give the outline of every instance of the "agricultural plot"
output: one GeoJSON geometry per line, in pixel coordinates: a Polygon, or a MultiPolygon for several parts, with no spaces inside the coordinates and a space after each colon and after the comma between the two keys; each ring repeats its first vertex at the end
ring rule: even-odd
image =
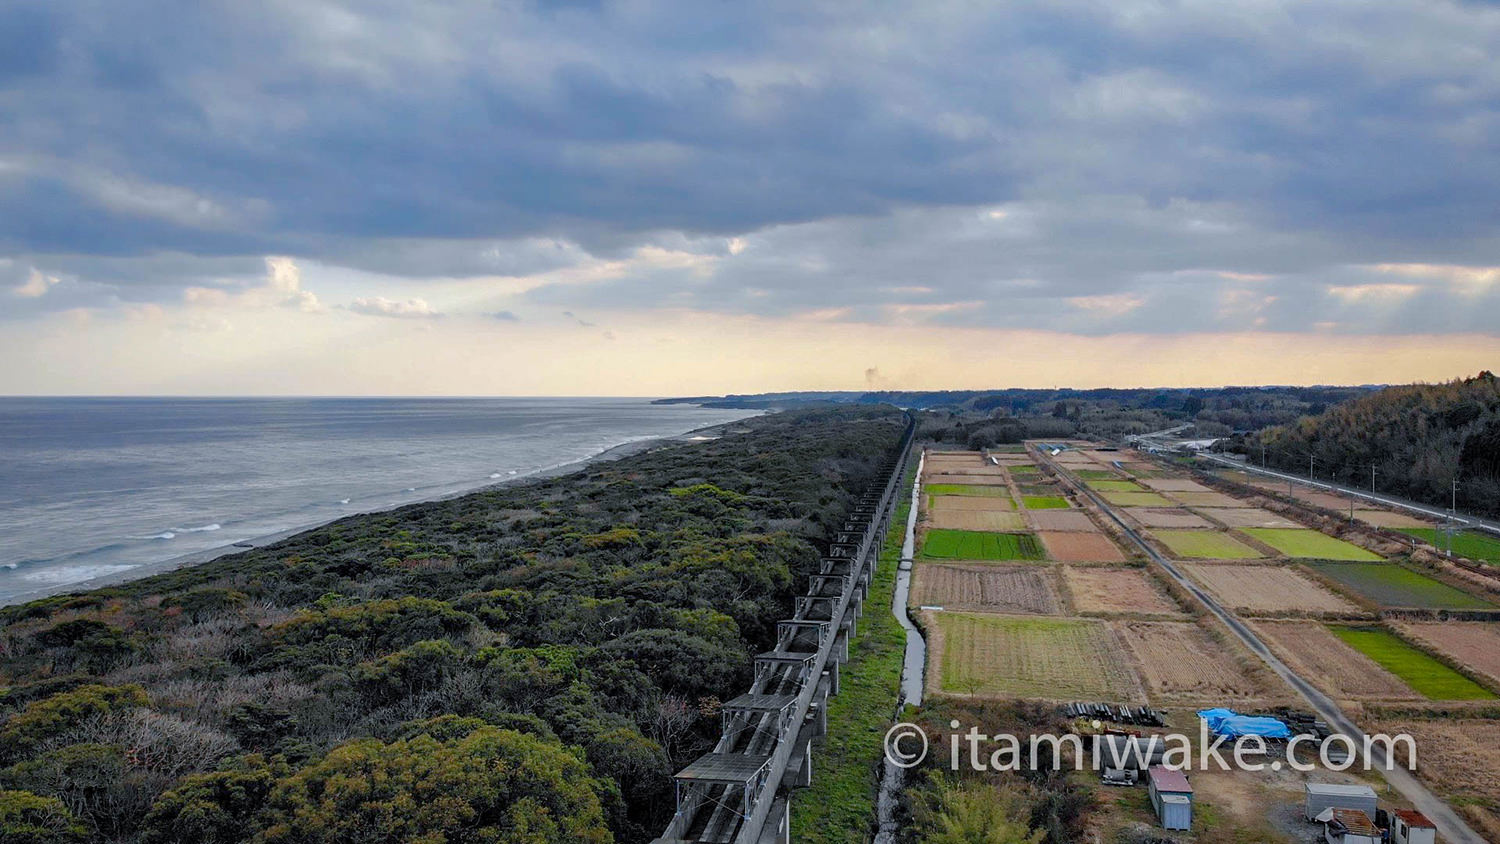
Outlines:
{"type": "Polygon", "coordinates": [[[1027,533],[992,533],[971,531],[934,529],[927,531],[921,552],[924,557],[938,559],[982,560],[1046,560],[1045,552],[1035,535],[1027,533]]]}
{"type": "Polygon", "coordinates": [[[1383,607],[1393,607],[1434,609],[1496,609],[1494,605],[1487,601],[1415,571],[1394,563],[1311,562],[1308,566],[1362,596],[1383,607]]]}
{"type": "Polygon", "coordinates": [[[1246,502],[1216,491],[1193,492],[1188,491],[1171,492],[1172,497],[1184,504],[1193,507],[1222,508],[1233,508],[1246,506],[1246,502]]]}
{"type": "Polygon", "coordinates": [[[1061,485],[1054,483],[1021,483],[1017,485],[1022,495],[1045,496],[1060,496],[1064,494],[1061,485]]]}
{"type": "Polygon", "coordinates": [[[1419,622],[1399,625],[1402,632],[1460,665],[1488,678],[1493,685],[1500,686],[1500,622],[1419,622]]]}
{"type": "Polygon", "coordinates": [[[1421,695],[1368,657],[1346,644],[1320,623],[1308,621],[1260,621],[1254,625],[1264,639],[1296,670],[1335,698],[1379,700],[1418,700],[1421,695]]]}
{"type": "Polygon", "coordinates": [[[1180,615],[1183,610],[1151,578],[1143,569],[1130,568],[1073,567],[1064,567],[1064,574],[1076,611],[1084,613],[1135,613],[1153,615],[1180,615]]]}
{"type": "Polygon", "coordinates": [[[1008,487],[1004,486],[944,483],[924,484],[923,490],[932,495],[979,496],[1002,498],[1009,500],[1010,494],[1008,487]]]}
{"type": "Polygon", "coordinates": [[[1158,529],[1151,534],[1169,548],[1175,557],[1187,559],[1238,559],[1259,558],[1264,556],[1260,551],[1236,539],[1228,533],[1220,531],[1205,531],[1158,529]]]}
{"type": "Polygon", "coordinates": [[[1156,509],[1141,508],[1129,510],[1127,514],[1147,528],[1211,529],[1215,526],[1204,518],[1185,509],[1162,508],[1156,509]]]}
{"type": "Polygon", "coordinates": [[[1031,495],[1023,495],[1023,504],[1029,510],[1063,509],[1070,508],[1070,504],[1066,498],[1059,496],[1031,495]]]}
{"type": "Polygon", "coordinates": [[[988,531],[995,532],[1026,531],[1026,525],[1021,515],[1015,511],[953,510],[936,510],[930,514],[930,524],[933,528],[969,531],[988,531]]]}
{"type": "MultiPolygon", "coordinates": [[[[1469,531],[1458,531],[1452,536],[1451,547],[1454,554],[1473,560],[1500,564],[1500,539],[1469,531]]],[[[1412,536],[1438,548],[1448,549],[1448,538],[1441,529],[1430,527],[1421,528],[1403,528],[1399,532],[1412,536]]]]}
{"type": "Polygon", "coordinates": [[[1405,682],[1423,696],[1435,700],[1495,700],[1496,695],[1483,687],[1383,628],[1335,626],[1331,630],[1341,640],[1405,682]]]}
{"type": "Polygon", "coordinates": [[[1143,481],[1146,486],[1158,491],[1179,492],[1210,492],[1209,488],[1193,480],[1181,478],[1156,478],[1143,481]]]}
{"type": "Polygon", "coordinates": [[[1270,546],[1288,557],[1299,559],[1354,561],[1380,561],[1380,556],[1360,547],[1311,529],[1245,528],[1244,533],[1270,546]]]}
{"type": "Polygon", "coordinates": [[[942,612],[934,615],[938,653],[929,663],[937,667],[937,686],[946,692],[1008,698],[1037,698],[1055,700],[1093,699],[1144,702],[1142,687],[1116,634],[1103,622],[1090,619],[1027,618],[942,612]]]}
{"type": "Polygon", "coordinates": [[[1087,466],[1095,464],[1095,460],[1082,452],[1069,450],[1061,453],[1052,458],[1057,462],[1067,465],[1083,465],[1087,466]]]}
{"type": "Polygon", "coordinates": [[[1135,482],[1124,480],[1096,480],[1085,482],[1089,487],[1102,492],[1149,492],[1146,488],[1135,482]]]}
{"type": "Polygon", "coordinates": [[[1183,567],[1228,607],[1249,612],[1359,613],[1360,608],[1292,568],[1274,565],[1188,564],[1183,567]]]}
{"type": "Polygon", "coordinates": [[[1039,475],[1041,471],[1039,467],[1029,461],[1023,464],[1019,463],[1007,466],[1008,470],[1014,475],[1020,476],[1027,475],[1039,475]]]}
{"type": "Polygon", "coordinates": [[[1375,509],[1355,509],[1355,519],[1377,527],[1397,529],[1404,528],[1418,528],[1431,527],[1431,523],[1415,516],[1405,513],[1375,509]]]}
{"type": "Polygon", "coordinates": [[[1073,473],[1081,479],[1086,481],[1097,480],[1118,480],[1122,477],[1117,473],[1109,470],[1097,469],[1076,469],[1073,473]]]}
{"type": "Polygon", "coordinates": [[[1257,508],[1221,508],[1211,511],[1212,518],[1231,527],[1240,528],[1252,527],[1269,528],[1302,528],[1301,524],[1269,511],[1257,508]]]}
{"type": "Polygon", "coordinates": [[[1043,509],[1030,511],[1027,515],[1034,528],[1039,531],[1065,531],[1096,532],[1098,528],[1086,512],[1073,509],[1043,509]]]}
{"type": "MultiPolygon", "coordinates": [[[[1487,803],[1491,806],[1500,806],[1500,721],[1473,719],[1461,720],[1446,718],[1440,720],[1403,719],[1380,722],[1372,731],[1388,735],[1406,734],[1413,737],[1418,748],[1417,774],[1448,796],[1469,798],[1469,802],[1487,803]]],[[[1408,763],[1405,752],[1398,752],[1397,762],[1404,766],[1408,763]]]]}
{"type": "Polygon", "coordinates": [[[1105,534],[1097,532],[1041,532],[1039,536],[1052,559],[1065,562],[1123,562],[1126,558],[1117,545],[1105,534]]]}
{"type": "Polygon", "coordinates": [[[1007,511],[1016,508],[1010,497],[983,496],[931,495],[928,498],[928,512],[967,511],[1007,511]]]}
{"type": "Polygon", "coordinates": [[[1314,491],[1307,491],[1299,489],[1294,491],[1293,496],[1298,499],[1312,506],[1347,513],[1350,507],[1351,499],[1330,493],[1314,491]]]}
{"type": "Polygon", "coordinates": [[[914,573],[911,600],[914,605],[997,612],[1051,615],[1060,612],[1061,602],[1050,572],[1036,567],[964,566],[919,562],[914,573]]]}
{"type": "Polygon", "coordinates": [[[969,474],[949,472],[928,473],[924,481],[931,485],[948,484],[990,486],[998,485],[1002,486],[1006,485],[1007,480],[1003,474],[969,474]]]}
{"type": "Polygon", "coordinates": [[[1173,503],[1156,492],[1102,492],[1102,496],[1110,503],[1118,506],[1133,507],[1172,507],[1173,503]]]}
{"type": "Polygon", "coordinates": [[[1262,697],[1267,692],[1232,653],[1200,626],[1191,622],[1151,621],[1119,621],[1112,623],[1123,642],[1136,658],[1149,693],[1154,697],[1216,702],[1262,697]]]}

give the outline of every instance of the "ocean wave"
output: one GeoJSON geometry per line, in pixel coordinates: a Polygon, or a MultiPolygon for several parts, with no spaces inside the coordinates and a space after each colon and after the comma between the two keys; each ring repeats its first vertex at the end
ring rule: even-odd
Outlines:
{"type": "Polygon", "coordinates": [[[222,526],[218,523],[212,523],[207,525],[197,527],[181,528],[173,528],[172,531],[179,533],[190,533],[214,531],[222,529],[222,526]]]}
{"type": "Polygon", "coordinates": [[[342,505],[348,505],[351,499],[347,498],[339,499],[338,503],[342,505]]]}

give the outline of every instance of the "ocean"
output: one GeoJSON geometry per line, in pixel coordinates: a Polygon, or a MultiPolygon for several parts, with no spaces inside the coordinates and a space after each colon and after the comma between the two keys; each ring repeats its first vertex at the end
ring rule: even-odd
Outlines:
{"type": "Polygon", "coordinates": [[[322,399],[0,398],[0,605],[157,571],[167,561],[326,522],[344,516],[450,495],[555,469],[626,443],[675,435],[752,415],[749,411],[652,404],[646,399],[322,399]]]}

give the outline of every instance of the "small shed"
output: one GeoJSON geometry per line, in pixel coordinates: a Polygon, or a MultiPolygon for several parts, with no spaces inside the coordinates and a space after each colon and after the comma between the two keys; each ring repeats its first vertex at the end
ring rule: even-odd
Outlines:
{"type": "Polygon", "coordinates": [[[1158,765],[1148,769],[1148,789],[1151,801],[1163,828],[1170,830],[1187,830],[1191,828],[1193,790],[1183,772],[1158,765]]]}
{"type": "Polygon", "coordinates": [[[1324,839],[1327,844],[1382,844],[1382,834],[1364,811],[1339,808],[1332,808],[1326,812],[1324,839]]]}
{"type": "Polygon", "coordinates": [[[1377,807],[1377,798],[1374,789],[1366,785],[1350,785],[1327,783],[1310,783],[1305,784],[1305,803],[1304,816],[1308,821],[1317,820],[1327,809],[1334,808],[1352,809],[1363,812],[1367,817],[1374,817],[1377,807]]]}
{"type": "Polygon", "coordinates": [[[1391,831],[1394,844],[1436,844],[1436,827],[1424,814],[1414,810],[1395,810],[1392,814],[1391,831]]]}

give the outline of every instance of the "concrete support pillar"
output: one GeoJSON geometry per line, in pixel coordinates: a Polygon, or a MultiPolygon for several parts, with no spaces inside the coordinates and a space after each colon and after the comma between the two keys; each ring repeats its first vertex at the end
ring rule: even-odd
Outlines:
{"type": "Polygon", "coordinates": [[[810,738],[806,742],[803,749],[803,762],[796,774],[794,781],[794,787],[810,787],[812,783],[812,742],[810,738]]]}
{"type": "MultiPolygon", "coordinates": [[[[840,688],[840,673],[839,662],[831,660],[828,664],[829,680],[829,694],[835,696],[839,694],[840,688]]],[[[847,658],[847,652],[844,657],[847,658]]]]}

